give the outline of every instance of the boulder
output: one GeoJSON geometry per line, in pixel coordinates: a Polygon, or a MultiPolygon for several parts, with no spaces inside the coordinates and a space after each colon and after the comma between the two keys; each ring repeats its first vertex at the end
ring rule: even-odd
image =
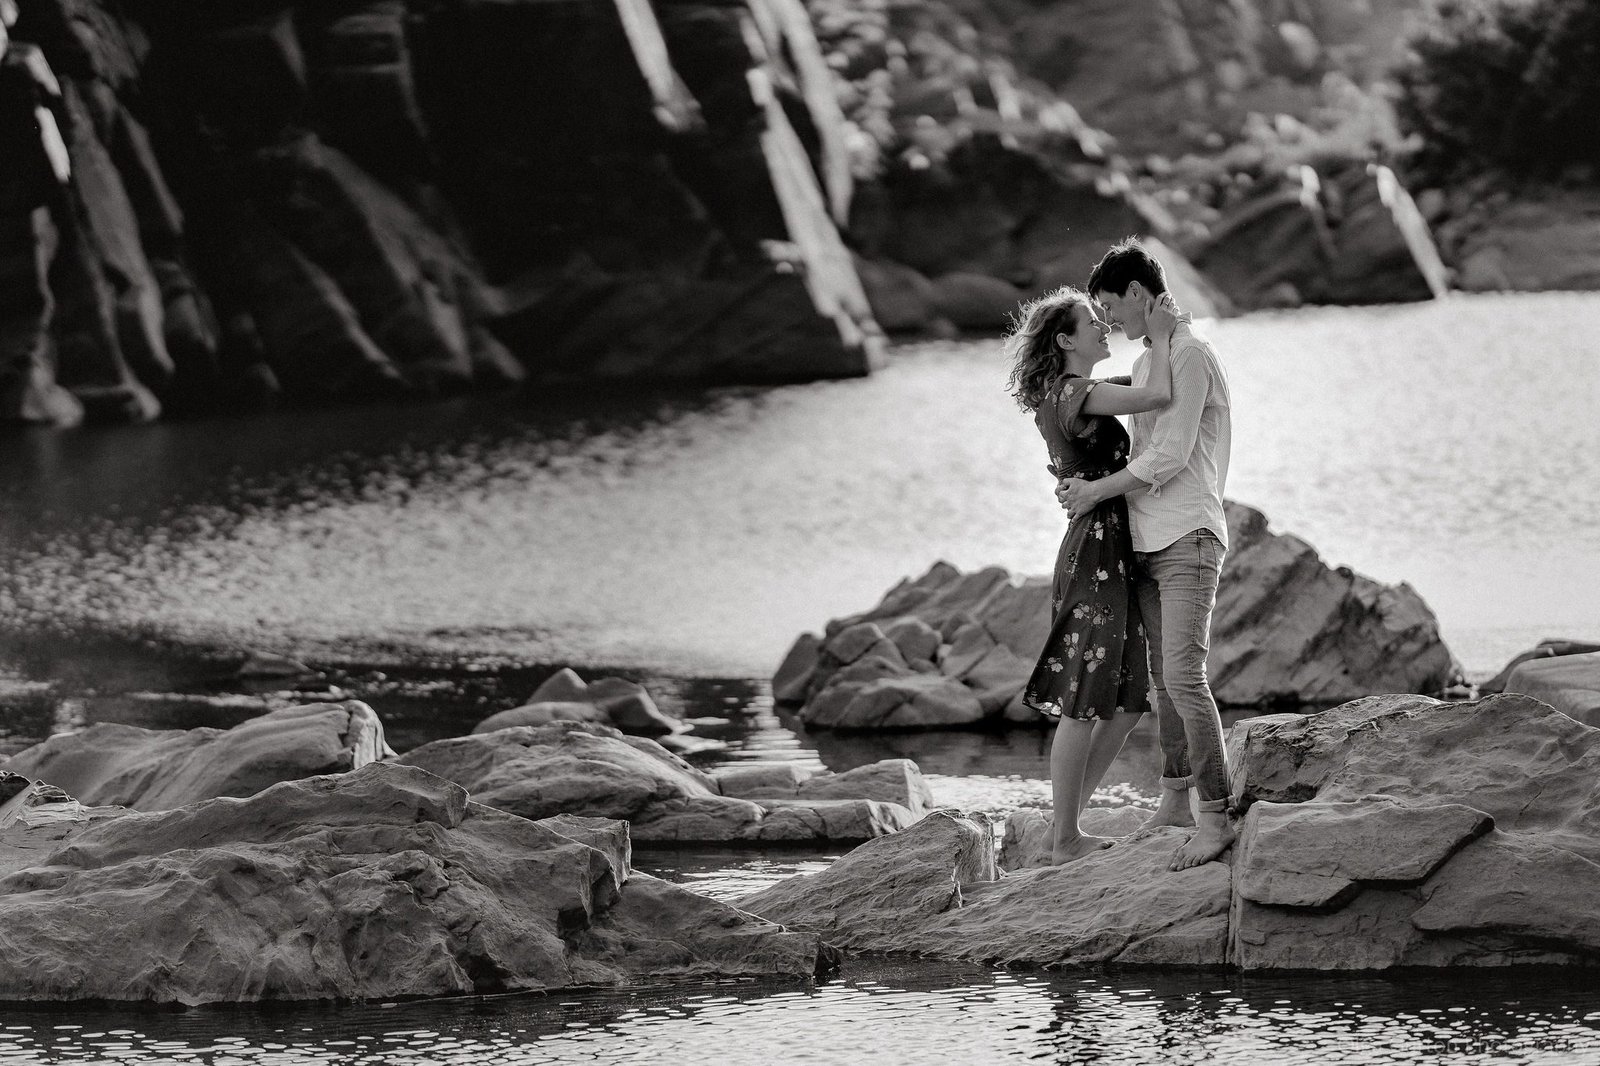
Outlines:
{"type": "Polygon", "coordinates": [[[1261,511],[1230,501],[1226,507],[1230,541],[1215,608],[1208,670],[1218,702],[1233,706],[1257,706],[1278,703],[1334,704],[1377,692],[1439,693],[1460,679],[1462,670],[1443,641],[1433,612],[1409,584],[1385,585],[1343,567],[1328,567],[1309,544],[1292,534],[1274,534],[1261,511]]]}
{"type": "Polygon", "coordinates": [[[1536,697],[1575,719],[1591,726],[1600,726],[1600,650],[1584,653],[1532,659],[1514,668],[1505,684],[1505,691],[1536,697]]]}
{"type": "Polygon", "coordinates": [[[839,772],[812,773],[793,762],[777,762],[721,768],[711,773],[722,795],[754,800],[810,800],[863,799],[898,805],[906,809],[918,819],[933,806],[932,793],[915,762],[908,759],[887,759],[839,772]]]}
{"type": "MultiPolygon", "coordinates": [[[[906,826],[915,816],[901,803],[878,798],[892,792],[893,769],[857,776],[858,786],[817,795],[742,797],[723,794],[718,782],[653,741],[624,735],[614,728],[590,723],[560,721],[537,727],[520,726],[432,742],[407,753],[398,761],[423,768],[466,787],[481,802],[525,817],[542,818],[562,813],[627,820],[634,840],[667,843],[747,843],[768,840],[865,840],[906,826]]],[[[899,767],[903,792],[914,796],[911,773],[899,767]]]]}
{"type": "Polygon", "coordinates": [[[5,999],[105,999],[197,1003],[275,999],[356,999],[473,994],[721,973],[810,977],[833,961],[816,937],[783,929],[681,888],[645,878],[632,899],[624,840],[613,827],[558,818],[534,822],[468,801],[466,790],[416,768],[380,762],[356,771],[279,784],[248,799],[215,799],[162,812],[127,813],[90,825],[38,862],[0,877],[0,994],[5,999]]]}
{"type": "Polygon", "coordinates": [[[937,307],[938,293],[934,284],[916,270],[889,260],[872,260],[856,257],[856,266],[876,321],[886,332],[918,332],[932,328],[940,314],[937,307]]]}
{"type": "Polygon", "coordinates": [[[1440,228],[1453,236],[1451,261],[1457,266],[1459,287],[1469,291],[1595,291],[1600,287],[1600,193],[1591,186],[1518,188],[1515,195],[1483,195],[1471,189],[1462,190],[1459,215],[1440,228]]]}
{"type": "Polygon", "coordinates": [[[1009,282],[984,274],[968,271],[956,271],[940,275],[932,281],[933,308],[938,315],[960,328],[985,331],[1001,331],[1010,326],[1024,294],[1009,282]]]}
{"type": "Polygon", "coordinates": [[[539,686],[524,705],[491,715],[474,728],[473,733],[489,732],[512,726],[539,726],[555,721],[584,721],[613,725],[627,733],[640,736],[661,737],[688,731],[689,726],[662,713],[642,685],[619,678],[604,678],[586,683],[572,668],[562,668],[539,686]]]}
{"type": "Polygon", "coordinates": [[[1327,165],[1320,174],[1305,165],[1293,166],[1281,181],[1262,183],[1223,217],[1194,256],[1194,264],[1241,308],[1280,306],[1279,290],[1288,285],[1304,302],[1342,305],[1423,300],[1447,291],[1446,272],[1426,223],[1407,192],[1389,168],[1348,160],[1327,165]]]}
{"type": "Polygon", "coordinates": [[[118,723],[98,723],[78,732],[57,735],[14,755],[2,765],[7,770],[54,785],[92,806],[116,805],[149,811],[171,809],[214,797],[245,797],[282,781],[357,769],[392,754],[384,743],[382,723],[367,704],[353,700],[278,709],[229,729],[152,730],[118,723]]]}
{"type": "MultiPolygon", "coordinates": [[[[1038,722],[1018,701],[1051,624],[1050,577],[1015,577],[997,566],[966,573],[940,561],[917,579],[900,581],[875,608],[827,623],[824,636],[804,635],[791,649],[774,681],[774,699],[799,706],[799,716],[809,727],[850,729],[939,727],[989,721],[1038,722]],[[941,642],[931,659],[922,658],[935,633],[941,642]]],[[[1376,691],[1440,692],[1461,679],[1460,667],[1441,639],[1434,614],[1408,584],[1384,585],[1344,568],[1331,568],[1299,537],[1271,532],[1261,511],[1230,501],[1226,504],[1230,541],[1213,620],[1209,672],[1214,693],[1222,705],[1333,704],[1376,691]]]]}
{"type": "Polygon", "coordinates": [[[964,885],[993,880],[995,874],[992,843],[987,825],[966,818],[958,811],[941,810],[930,813],[902,832],[860,846],[819,873],[794,876],[737,901],[740,909],[765,917],[786,927],[816,932],[828,943],[850,950],[883,951],[902,950],[895,945],[961,901],[964,885]]]}
{"type": "Polygon", "coordinates": [[[1600,652],[1600,643],[1566,639],[1546,639],[1533,648],[1517,654],[1492,678],[1477,685],[1481,694],[1499,693],[1504,691],[1513,671],[1524,663],[1536,659],[1560,656],[1600,652]]]}
{"type": "Polygon", "coordinates": [[[1314,715],[1285,714],[1241,721],[1230,736],[1238,794],[1247,811],[1236,850],[1230,960],[1242,968],[1377,969],[1395,966],[1507,965],[1529,963],[1592,963],[1600,949],[1593,932],[1600,920],[1600,905],[1578,885],[1600,884],[1600,730],[1589,728],[1526,696],[1506,694],[1463,704],[1399,695],[1371,697],[1314,715]]]}

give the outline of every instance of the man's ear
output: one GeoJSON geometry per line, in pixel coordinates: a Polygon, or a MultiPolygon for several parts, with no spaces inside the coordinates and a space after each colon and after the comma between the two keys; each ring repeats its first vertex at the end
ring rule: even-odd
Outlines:
{"type": "Polygon", "coordinates": [[[1136,281],[1131,281],[1124,295],[1125,298],[1142,298],[1144,294],[1144,290],[1140,282],[1136,281]]]}

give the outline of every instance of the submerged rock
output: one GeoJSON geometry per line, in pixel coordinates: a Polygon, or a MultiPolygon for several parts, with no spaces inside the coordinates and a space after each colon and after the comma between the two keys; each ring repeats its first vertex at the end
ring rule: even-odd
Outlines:
{"type": "MultiPolygon", "coordinates": [[[[799,705],[799,716],[809,727],[842,729],[931,728],[993,720],[1038,721],[1018,699],[1049,631],[1051,583],[1047,576],[1017,578],[998,566],[965,573],[941,561],[918,579],[900,582],[871,610],[827,623],[824,635],[802,634],[772,680],[775,700],[799,705]]],[[[1341,702],[1376,691],[1439,692],[1459,679],[1460,668],[1440,637],[1434,614],[1408,584],[1384,585],[1344,568],[1330,568],[1300,537],[1272,533],[1262,512],[1230,501],[1226,506],[1231,541],[1213,620],[1209,672],[1218,703],[1231,706],[1341,702]]]]}
{"type": "Polygon", "coordinates": [[[278,709],[226,730],[207,727],[185,730],[153,730],[117,723],[98,723],[78,732],[56,735],[0,763],[6,770],[55,785],[90,805],[119,805],[141,810],[164,810],[219,796],[246,797],[278,782],[356,769],[392,754],[385,743],[381,721],[367,704],[355,700],[278,709]]]}
{"type": "Polygon", "coordinates": [[[186,1003],[272,999],[362,998],[481,993],[617,982],[667,975],[723,973],[810,977],[835,959],[814,935],[790,932],[730,907],[628,870],[626,832],[613,823],[559,817],[535,822],[468,801],[466,790],[416,768],[379,763],[348,773],[282,783],[245,800],[222,798],[164,812],[127,813],[91,825],[34,864],[0,877],[0,998],[149,1000],[186,1003]]]}
{"type": "Polygon", "coordinates": [[[575,722],[556,722],[537,727],[521,726],[432,742],[403,755],[399,762],[421,767],[464,786],[481,802],[533,819],[563,813],[628,820],[633,840],[657,842],[746,842],[806,840],[867,840],[910,825],[916,816],[903,801],[927,802],[926,787],[903,766],[822,776],[814,786],[797,780],[793,792],[784,796],[756,786],[750,799],[724,793],[717,778],[705,774],[650,739],[625,736],[609,726],[575,722]]]}

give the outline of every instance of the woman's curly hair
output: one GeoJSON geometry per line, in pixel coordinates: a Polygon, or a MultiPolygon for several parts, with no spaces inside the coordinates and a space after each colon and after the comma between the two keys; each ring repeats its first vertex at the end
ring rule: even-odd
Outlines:
{"type": "Polygon", "coordinates": [[[1044,402],[1066,374],[1065,355],[1055,344],[1055,334],[1064,332],[1070,335],[1076,331],[1072,308],[1081,305],[1092,308],[1092,302],[1085,292],[1070,286],[1063,286],[1025,303],[1014,318],[1014,327],[1005,339],[1003,350],[1014,363],[1008,381],[1008,390],[1024,411],[1034,411],[1044,402]]]}

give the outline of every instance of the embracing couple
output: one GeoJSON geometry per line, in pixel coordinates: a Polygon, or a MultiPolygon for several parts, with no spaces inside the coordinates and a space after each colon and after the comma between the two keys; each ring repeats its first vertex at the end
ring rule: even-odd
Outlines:
{"type": "Polygon", "coordinates": [[[1210,622],[1228,536],[1222,501],[1232,441],[1228,379],[1211,346],[1193,333],[1168,292],[1163,267],[1134,239],[1113,247],[1094,268],[1084,291],[1063,287],[1025,305],[1006,346],[1014,364],[1008,385],[1021,406],[1032,413],[1048,447],[1059,500],[1071,516],[1055,568],[1053,627],[1023,696],[1029,705],[1058,721],[1050,755],[1054,813],[1054,863],[1068,863],[1114,842],[1081,833],[1079,816],[1154,693],[1163,763],[1159,809],[1145,825],[1195,827],[1171,859],[1171,869],[1184,869],[1219,858],[1231,845],[1229,779],[1221,723],[1206,673],[1210,622]],[[1146,345],[1129,379],[1094,379],[1091,371],[1109,355],[1107,336],[1116,328],[1146,345]],[[1114,415],[1131,415],[1131,437],[1114,415]]]}

